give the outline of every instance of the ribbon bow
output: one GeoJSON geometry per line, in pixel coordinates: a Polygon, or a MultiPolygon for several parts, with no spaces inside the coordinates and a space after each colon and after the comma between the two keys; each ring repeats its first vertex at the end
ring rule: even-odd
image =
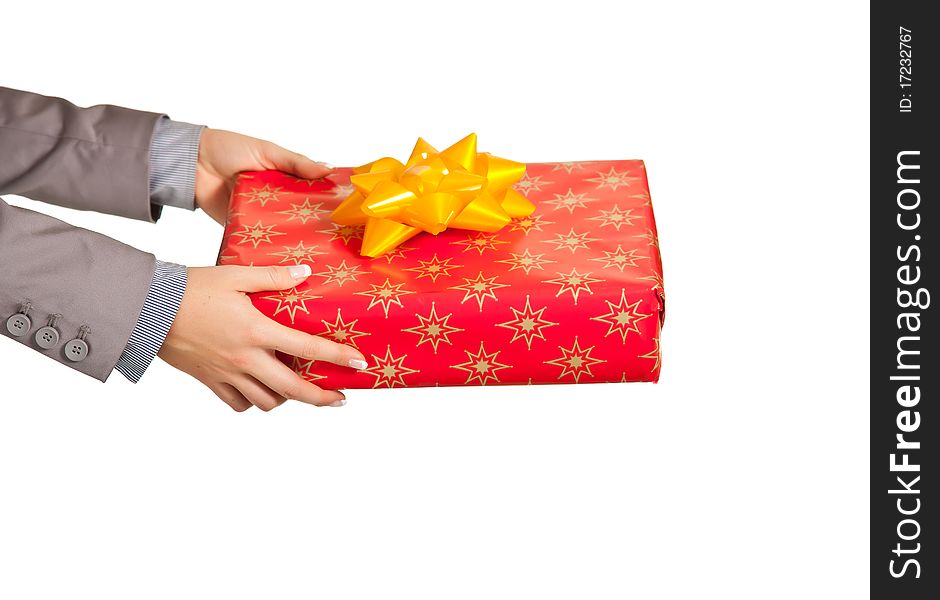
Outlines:
{"type": "Polygon", "coordinates": [[[477,152],[477,135],[472,133],[441,152],[419,137],[407,164],[388,156],[353,169],[350,180],[355,189],[330,215],[340,225],[365,225],[361,255],[374,258],[383,255],[422,231],[436,235],[449,227],[491,233],[500,230],[512,219],[530,215],[535,207],[530,201],[510,187],[525,174],[525,164],[477,152]]]}

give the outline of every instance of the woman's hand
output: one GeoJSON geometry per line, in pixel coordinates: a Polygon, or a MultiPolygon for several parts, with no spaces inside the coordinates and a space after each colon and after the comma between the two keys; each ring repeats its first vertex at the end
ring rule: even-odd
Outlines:
{"type": "Polygon", "coordinates": [[[324,163],[314,161],[304,156],[287,150],[269,142],[226,131],[206,128],[202,134],[199,147],[195,184],[195,204],[220,224],[224,223],[229,200],[236,175],[244,171],[276,169],[307,179],[315,179],[323,177],[332,171],[332,167],[324,163]]]}
{"type": "Polygon", "coordinates": [[[273,321],[255,309],[246,292],[291,289],[310,276],[310,267],[306,265],[260,267],[223,266],[188,269],[188,282],[180,308],[158,355],[166,362],[198,379],[235,410],[242,411],[253,405],[267,411],[281,404],[288,398],[320,406],[343,406],[346,397],[340,392],[324,390],[306,381],[275,357],[275,350],[310,360],[324,361],[362,370],[368,366],[362,354],[352,347],[288,328],[273,321]]]}

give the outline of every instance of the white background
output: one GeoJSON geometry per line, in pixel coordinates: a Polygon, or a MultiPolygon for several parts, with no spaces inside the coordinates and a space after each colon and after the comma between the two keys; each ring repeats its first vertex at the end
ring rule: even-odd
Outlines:
{"type": "MultiPolygon", "coordinates": [[[[661,237],[668,303],[661,384],[351,391],[345,409],[321,409],[290,403],[272,412],[235,413],[189,377],[157,363],[135,387],[116,374],[104,385],[0,338],[0,598],[728,598],[859,597],[868,590],[869,20],[867,5],[849,2],[792,2],[778,8],[749,2],[580,2],[519,7],[498,3],[313,3],[161,2],[145,9],[125,3],[8,3],[2,10],[1,84],[64,97],[80,105],[110,103],[168,113],[175,118],[263,137],[337,165],[358,164],[382,155],[406,155],[418,134],[441,146],[476,130],[482,148],[525,161],[645,158],[661,237]]],[[[157,226],[8,199],[134,244],[167,260],[202,266],[214,262],[221,230],[205,216],[167,208],[157,226]]]]}

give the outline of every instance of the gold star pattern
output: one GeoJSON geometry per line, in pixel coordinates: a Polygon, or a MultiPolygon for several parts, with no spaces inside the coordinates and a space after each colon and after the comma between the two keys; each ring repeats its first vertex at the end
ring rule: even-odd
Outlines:
{"type": "Polygon", "coordinates": [[[359,271],[359,265],[347,266],[345,259],[338,266],[326,265],[326,271],[313,273],[314,276],[324,277],[323,285],[327,285],[335,282],[338,286],[342,287],[345,282],[350,281],[356,282],[358,276],[372,274],[369,272],[359,271]]]}
{"type": "Polygon", "coordinates": [[[436,252],[430,261],[418,260],[420,266],[403,269],[406,271],[411,271],[418,274],[416,279],[420,279],[424,277],[430,278],[432,282],[436,282],[437,278],[443,276],[450,277],[449,270],[457,268],[463,268],[463,265],[451,265],[450,262],[454,258],[447,258],[442,261],[438,259],[436,252]]]}
{"type": "Polygon", "coordinates": [[[556,234],[556,239],[552,240],[542,240],[547,243],[554,244],[557,250],[566,249],[570,250],[573,254],[579,249],[589,249],[589,242],[599,241],[597,239],[588,237],[589,232],[581,233],[576,233],[572,227],[567,234],[556,234]]]}
{"type": "Polygon", "coordinates": [[[576,335],[572,348],[567,349],[562,346],[557,346],[562,354],[560,357],[550,361],[543,361],[547,364],[561,367],[562,370],[558,377],[559,380],[567,376],[572,376],[577,384],[582,375],[592,376],[590,368],[594,365],[606,362],[605,360],[598,359],[591,356],[591,352],[594,348],[594,345],[585,349],[580,348],[578,339],[576,335]]]}
{"type": "Polygon", "coordinates": [[[638,358],[649,359],[654,360],[654,364],[650,370],[652,372],[656,371],[661,365],[661,359],[660,338],[658,335],[653,338],[654,348],[648,353],[643,355],[639,355],[638,358]]]}
{"type": "Polygon", "coordinates": [[[372,388],[386,387],[391,388],[397,386],[407,386],[404,376],[419,372],[419,370],[408,368],[403,364],[408,355],[406,354],[396,358],[392,355],[389,344],[384,358],[372,354],[373,361],[371,366],[363,371],[376,378],[372,388]]]}
{"type": "Polygon", "coordinates": [[[297,177],[292,178],[292,183],[301,184],[305,184],[309,187],[314,187],[312,186],[318,183],[322,183],[322,179],[309,179],[297,177]]]}
{"type": "Polygon", "coordinates": [[[586,194],[574,194],[571,188],[564,194],[554,194],[554,199],[544,201],[541,203],[555,206],[554,210],[565,209],[569,209],[569,214],[573,214],[574,208],[586,208],[585,203],[595,201],[598,199],[586,197],[586,194]]]}
{"type": "Polygon", "coordinates": [[[601,209],[598,216],[590,217],[587,220],[601,221],[601,227],[606,226],[613,226],[618,232],[622,226],[629,226],[633,225],[633,220],[640,218],[638,215],[632,215],[634,209],[628,209],[625,211],[620,210],[619,205],[615,205],[612,209],[608,210],[601,209]]]}
{"type": "Polygon", "coordinates": [[[625,196],[625,198],[630,199],[638,199],[643,200],[643,203],[639,205],[639,208],[647,207],[651,206],[651,198],[648,191],[644,190],[634,193],[625,196]]]}
{"type": "Polygon", "coordinates": [[[453,312],[440,317],[436,314],[436,307],[433,301],[431,311],[427,317],[415,314],[419,321],[419,325],[401,331],[415,333],[421,337],[415,346],[418,347],[426,342],[430,343],[436,355],[439,343],[443,342],[448,344],[453,345],[448,336],[451,334],[464,331],[463,329],[450,326],[447,321],[453,316],[453,312]]]}
{"type": "Polygon", "coordinates": [[[592,162],[562,162],[555,165],[552,171],[556,171],[563,170],[569,175],[575,170],[580,170],[584,169],[586,165],[593,164],[592,162]]]}
{"type": "Polygon", "coordinates": [[[297,310],[310,314],[305,302],[322,297],[313,294],[308,290],[299,291],[296,287],[288,290],[281,291],[276,294],[267,296],[262,296],[262,299],[274,301],[278,303],[272,315],[273,318],[282,312],[287,312],[292,325],[294,324],[297,310]]]}
{"type": "Polygon", "coordinates": [[[308,247],[301,241],[295,247],[283,246],[284,250],[280,252],[272,252],[268,255],[281,257],[280,263],[301,264],[305,262],[312,262],[314,256],[326,254],[325,252],[318,251],[316,245],[308,247]]]}
{"type": "Polygon", "coordinates": [[[571,272],[567,274],[559,272],[557,278],[543,281],[545,283],[555,284],[560,286],[556,296],[557,297],[567,292],[571,293],[576,306],[579,294],[583,291],[593,295],[593,291],[590,288],[590,284],[602,282],[603,280],[590,277],[591,273],[579,273],[576,268],[572,268],[571,272]]]}
{"type": "Polygon", "coordinates": [[[296,373],[308,381],[314,381],[324,379],[326,379],[326,376],[320,374],[313,371],[313,370],[317,363],[317,360],[309,360],[298,357],[292,357],[291,367],[294,371],[296,373]]]}
{"type": "Polygon", "coordinates": [[[647,240],[648,245],[659,249],[659,245],[657,236],[649,227],[645,233],[634,236],[633,237],[643,238],[647,240]]]}
{"type": "Polygon", "coordinates": [[[530,176],[527,174],[513,186],[524,195],[533,191],[540,191],[542,186],[551,185],[555,182],[543,181],[541,176],[530,176]]]}
{"type": "Polygon", "coordinates": [[[401,296],[413,294],[413,291],[401,289],[405,283],[391,284],[389,277],[386,280],[382,285],[371,284],[371,289],[367,291],[354,292],[357,295],[369,296],[371,300],[367,310],[371,310],[376,305],[381,305],[387,320],[390,306],[395,305],[402,308],[401,296]]]}
{"type": "Polygon", "coordinates": [[[395,258],[405,258],[407,252],[414,251],[416,248],[401,245],[382,255],[373,259],[374,260],[385,259],[390,265],[395,258]]]}
{"type": "Polygon", "coordinates": [[[330,213],[330,210],[321,208],[323,204],[322,202],[312,203],[308,197],[302,203],[298,204],[291,203],[291,209],[277,212],[277,214],[289,215],[287,221],[298,220],[305,226],[309,220],[324,221],[320,216],[321,213],[330,213]]]}
{"type": "Polygon", "coordinates": [[[547,264],[557,262],[541,258],[545,254],[532,255],[527,247],[522,254],[519,254],[510,252],[512,258],[495,261],[495,262],[507,264],[511,265],[510,271],[521,269],[528,275],[533,268],[541,270],[544,270],[543,264],[547,264]]]}
{"type": "Polygon", "coordinates": [[[638,250],[632,249],[628,251],[624,251],[619,243],[615,252],[607,251],[602,251],[603,257],[592,258],[589,260],[605,262],[604,268],[617,268],[622,272],[625,266],[638,267],[636,260],[649,259],[648,256],[637,255],[638,250]]]}
{"type": "Polygon", "coordinates": [[[498,354],[502,351],[498,350],[492,353],[487,353],[484,348],[484,344],[482,341],[479,351],[474,353],[468,350],[464,350],[468,358],[466,362],[450,366],[453,368],[465,371],[469,373],[466,384],[474,382],[484,386],[490,380],[499,383],[498,371],[512,367],[497,361],[498,354]]]}
{"type": "Polygon", "coordinates": [[[599,321],[609,326],[608,332],[604,336],[605,338],[616,332],[621,334],[624,344],[629,333],[634,332],[640,335],[641,333],[637,326],[639,322],[652,315],[640,313],[638,309],[641,299],[632,304],[628,304],[624,294],[626,290],[622,289],[620,301],[616,304],[608,300],[605,301],[610,311],[602,315],[591,317],[591,320],[599,321]]]}
{"type": "Polygon", "coordinates": [[[237,244],[251,243],[256,250],[261,243],[272,243],[272,237],[285,234],[285,233],[276,231],[274,226],[264,226],[260,220],[254,226],[242,225],[243,231],[232,232],[232,236],[237,236],[243,238],[237,244]]]}
{"type": "Polygon", "coordinates": [[[512,219],[508,226],[509,226],[509,231],[522,231],[527,236],[530,231],[542,231],[542,226],[554,224],[555,222],[545,221],[543,216],[539,215],[529,215],[531,216],[512,219]]]}
{"type": "Polygon", "coordinates": [[[458,286],[453,286],[447,289],[452,289],[465,291],[465,295],[460,304],[462,304],[472,297],[477,302],[482,313],[484,301],[488,298],[498,301],[494,291],[501,288],[511,287],[507,284],[503,284],[495,283],[498,276],[488,278],[484,277],[482,271],[473,279],[464,278],[465,283],[458,286]]]}
{"type": "Polygon", "coordinates": [[[466,246],[462,252],[466,252],[472,249],[478,251],[481,256],[487,250],[497,250],[498,244],[504,244],[509,243],[503,240],[499,240],[495,234],[490,234],[483,232],[478,232],[469,235],[466,239],[453,242],[450,244],[462,245],[466,246]]]}
{"type": "Polygon", "coordinates": [[[331,191],[335,197],[341,198],[345,198],[349,196],[356,188],[351,184],[337,184],[331,191]]]}
{"type": "Polygon", "coordinates": [[[542,331],[551,326],[559,325],[558,323],[547,321],[541,316],[548,307],[543,307],[537,310],[531,308],[529,296],[527,294],[524,309],[520,310],[510,306],[510,310],[514,313],[514,319],[503,323],[498,323],[497,326],[506,328],[513,331],[513,335],[510,344],[520,338],[525,340],[529,350],[534,339],[546,340],[542,331]]]}
{"type": "Polygon", "coordinates": [[[239,193],[240,196],[248,197],[246,201],[249,204],[255,202],[260,203],[261,207],[265,207],[267,202],[272,201],[276,202],[280,200],[278,193],[282,192],[283,188],[277,187],[273,187],[268,184],[264,184],[264,186],[239,193]]]}
{"type": "Polygon", "coordinates": [[[597,177],[586,179],[586,181],[596,183],[598,189],[602,189],[608,187],[615,191],[620,187],[629,187],[635,181],[639,180],[639,177],[628,176],[626,172],[617,172],[612,166],[608,173],[597,172],[597,177]]]}
{"type": "Polygon", "coordinates": [[[317,335],[325,336],[343,344],[349,344],[355,347],[358,347],[355,341],[356,338],[371,335],[367,332],[357,331],[355,327],[359,319],[355,319],[348,323],[344,321],[341,315],[341,309],[338,308],[336,320],[331,323],[323,319],[321,321],[326,329],[317,335]]]}
{"type": "Polygon", "coordinates": [[[340,225],[336,223],[331,223],[331,228],[326,230],[317,230],[321,233],[330,235],[330,241],[341,240],[344,244],[348,244],[351,239],[363,239],[364,226],[360,225],[340,225]]]}
{"type": "Polygon", "coordinates": [[[653,272],[653,274],[651,275],[638,278],[638,279],[647,281],[651,281],[654,285],[652,286],[651,290],[664,290],[664,284],[662,275],[657,272],[653,272]]]}

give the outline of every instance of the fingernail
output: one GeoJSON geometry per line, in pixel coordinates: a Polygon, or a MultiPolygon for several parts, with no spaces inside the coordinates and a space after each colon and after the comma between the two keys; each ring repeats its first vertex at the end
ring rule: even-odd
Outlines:
{"type": "Polygon", "coordinates": [[[312,274],[312,270],[309,265],[303,264],[305,265],[297,265],[288,267],[289,275],[294,279],[302,279],[308,277],[312,274]]]}
{"type": "Polygon", "coordinates": [[[350,359],[347,363],[349,367],[359,370],[367,369],[368,364],[365,360],[359,359],[350,359]]]}
{"type": "Polygon", "coordinates": [[[334,166],[328,163],[324,162],[319,162],[318,164],[324,168],[328,169],[332,169],[331,170],[335,168],[334,166]]]}
{"type": "Polygon", "coordinates": [[[328,406],[333,407],[341,407],[345,405],[346,403],[346,399],[344,398],[339,400],[338,400],[328,405],[328,406]]]}

